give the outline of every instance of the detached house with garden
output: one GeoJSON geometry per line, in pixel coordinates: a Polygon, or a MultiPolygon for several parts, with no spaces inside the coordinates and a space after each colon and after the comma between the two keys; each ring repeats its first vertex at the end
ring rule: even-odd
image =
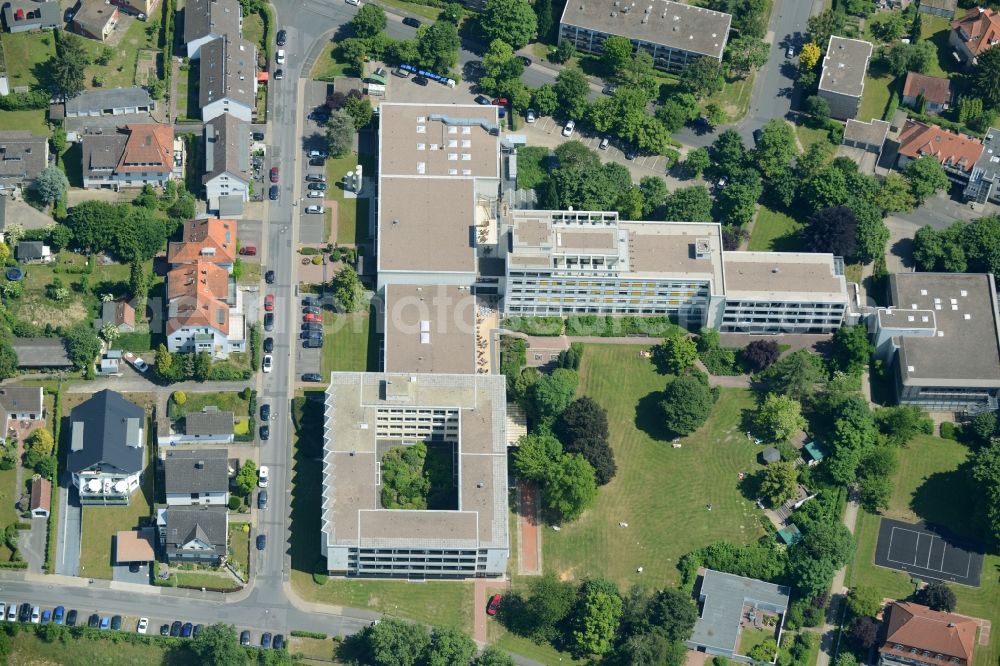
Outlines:
{"type": "Polygon", "coordinates": [[[161,188],[167,181],[183,179],[183,142],[175,138],[172,125],[146,123],[129,125],[110,133],[86,134],[82,137],[83,180],[85,188],[100,188],[117,190],[124,187],[142,187],[148,184],[161,188]]]}
{"type": "Polygon", "coordinates": [[[119,393],[109,390],[102,390],[85,402],[73,408],[70,418],[70,447],[67,458],[67,467],[72,476],[73,484],[78,488],[81,505],[127,505],[133,492],[139,488],[145,464],[145,413],[142,408],[127,400],[119,393]]]}

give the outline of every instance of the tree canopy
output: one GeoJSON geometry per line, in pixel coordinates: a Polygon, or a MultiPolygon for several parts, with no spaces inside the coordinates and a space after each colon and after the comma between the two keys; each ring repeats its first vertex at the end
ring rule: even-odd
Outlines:
{"type": "Polygon", "coordinates": [[[853,211],[846,206],[836,206],[821,210],[809,218],[807,225],[801,232],[801,237],[807,248],[814,252],[827,252],[846,257],[853,257],[857,252],[857,229],[858,221],[853,211]]]}
{"type": "Polygon", "coordinates": [[[661,403],[667,429],[680,436],[689,434],[704,424],[712,410],[714,399],[707,382],[707,377],[703,379],[693,373],[685,373],[668,383],[664,392],[664,399],[661,403]]]}
{"type": "Polygon", "coordinates": [[[801,413],[801,404],[795,399],[785,395],[771,393],[766,396],[758,411],[755,420],[755,425],[758,433],[768,442],[780,442],[785,441],[806,427],[806,422],[801,413]]]}
{"type": "Polygon", "coordinates": [[[537,18],[534,10],[528,0],[488,0],[485,8],[480,17],[480,27],[489,39],[501,39],[509,43],[515,50],[521,48],[534,38],[537,31],[537,18]]]}
{"type": "Polygon", "coordinates": [[[367,305],[364,289],[354,268],[348,265],[343,268],[336,274],[331,282],[331,288],[333,292],[335,303],[345,312],[357,312],[363,310],[367,305]]]}
{"type": "Polygon", "coordinates": [[[610,581],[603,579],[592,579],[584,582],[579,591],[571,634],[575,653],[579,655],[601,655],[610,651],[616,636],[623,607],[623,602],[616,585],[610,581]]]}
{"type": "Polygon", "coordinates": [[[231,625],[216,623],[206,627],[190,642],[190,647],[201,663],[212,664],[219,666],[243,666],[246,662],[246,651],[240,646],[235,628],[231,625]]]}

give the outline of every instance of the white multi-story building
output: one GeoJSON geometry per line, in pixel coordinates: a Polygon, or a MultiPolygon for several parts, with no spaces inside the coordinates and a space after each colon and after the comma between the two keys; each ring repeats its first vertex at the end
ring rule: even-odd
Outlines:
{"type": "Polygon", "coordinates": [[[207,122],[223,114],[228,113],[245,122],[252,122],[256,103],[257,81],[257,58],[255,45],[236,34],[220,37],[208,42],[200,47],[199,98],[203,121],[207,122]]]}

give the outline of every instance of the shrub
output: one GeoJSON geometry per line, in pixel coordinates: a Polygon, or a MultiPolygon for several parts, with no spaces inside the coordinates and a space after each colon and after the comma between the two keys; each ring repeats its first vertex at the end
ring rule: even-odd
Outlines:
{"type": "Polygon", "coordinates": [[[504,327],[509,330],[524,333],[528,335],[539,336],[557,336],[562,334],[563,330],[563,319],[558,316],[547,316],[545,317],[509,317],[504,320],[504,327]]]}
{"type": "Polygon", "coordinates": [[[328,639],[326,633],[315,632],[300,630],[291,630],[290,633],[293,636],[297,637],[312,638],[322,640],[328,639]]]}
{"type": "Polygon", "coordinates": [[[955,424],[951,422],[943,422],[940,427],[940,435],[942,439],[957,440],[958,438],[957,429],[955,424]]]}
{"type": "Polygon", "coordinates": [[[230,511],[235,511],[239,509],[242,503],[239,497],[235,496],[236,495],[231,495],[229,499],[228,506],[230,511]]]}
{"type": "Polygon", "coordinates": [[[320,256],[313,256],[311,262],[314,265],[320,265],[322,262],[322,257],[320,256]]]}
{"type": "Polygon", "coordinates": [[[172,395],[172,399],[177,406],[183,406],[186,402],[186,394],[182,391],[175,391],[172,395]]]}

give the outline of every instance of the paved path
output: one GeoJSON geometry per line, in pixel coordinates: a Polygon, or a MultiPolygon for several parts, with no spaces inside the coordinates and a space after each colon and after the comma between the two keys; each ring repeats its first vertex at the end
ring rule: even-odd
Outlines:
{"type": "MultiPolygon", "coordinates": [[[[829,666],[833,661],[839,648],[839,634],[836,627],[843,621],[847,591],[845,585],[846,565],[836,572],[831,588],[831,599],[824,625],[820,628],[821,636],[821,647],[815,666],[829,666]]],[[[843,518],[843,522],[850,532],[854,535],[859,508],[856,496],[852,489],[850,493],[843,518]]]]}
{"type": "Polygon", "coordinates": [[[31,529],[21,531],[19,535],[19,549],[24,559],[28,564],[28,571],[41,574],[44,563],[45,557],[47,530],[47,519],[36,517],[30,520],[31,529]]]}
{"type": "Polygon", "coordinates": [[[532,481],[519,481],[517,487],[517,500],[518,508],[517,513],[518,557],[518,575],[540,575],[542,570],[541,534],[539,516],[538,492],[537,484],[532,481]]]}
{"type": "Polygon", "coordinates": [[[56,527],[56,534],[57,544],[54,567],[55,573],[64,576],[79,576],[79,569],[82,509],[76,496],[76,491],[72,486],[67,474],[59,488],[59,504],[58,523],[56,527]]]}
{"type": "Polygon", "coordinates": [[[169,392],[177,391],[196,392],[239,391],[252,385],[251,380],[237,381],[213,381],[205,382],[189,381],[170,384],[158,384],[142,376],[137,375],[130,377],[118,377],[99,379],[84,383],[71,384],[65,390],[69,393],[95,393],[104,389],[110,389],[121,392],[153,392],[165,390],[169,392]]]}

